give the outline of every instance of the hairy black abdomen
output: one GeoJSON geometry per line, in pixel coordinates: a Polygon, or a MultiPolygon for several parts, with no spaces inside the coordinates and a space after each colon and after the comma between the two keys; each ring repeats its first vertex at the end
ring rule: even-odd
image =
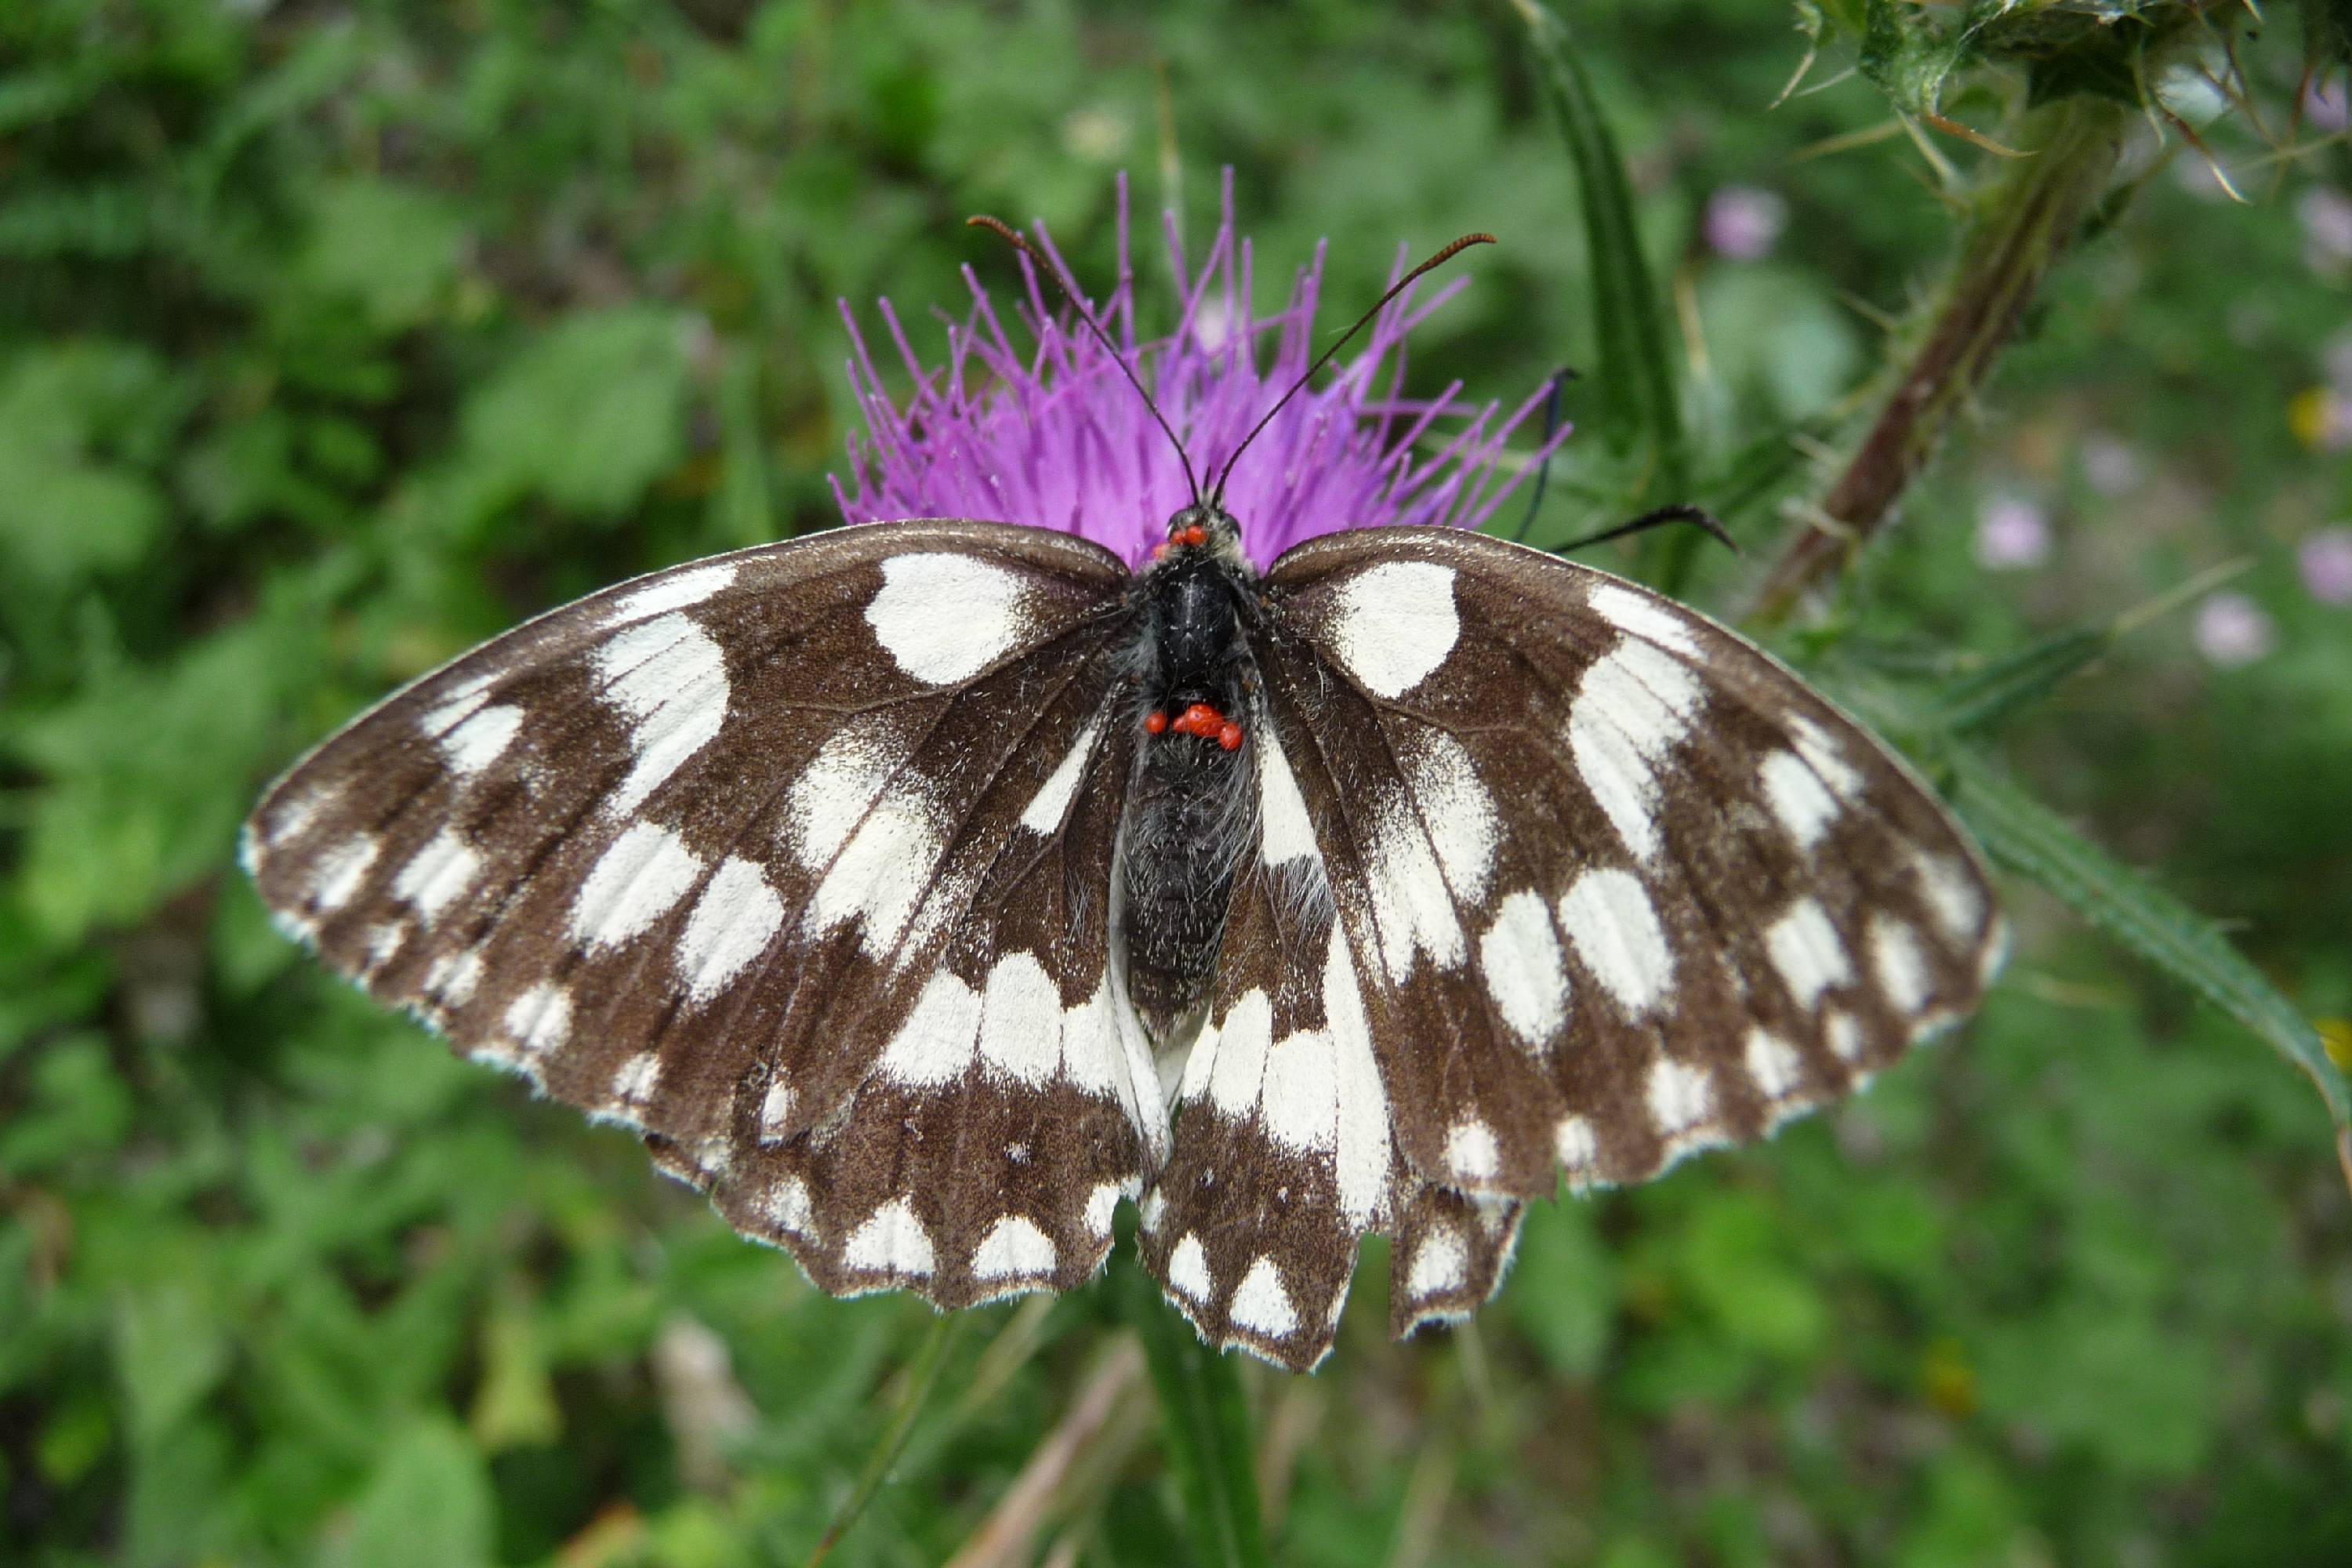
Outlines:
{"type": "Polygon", "coordinates": [[[1238,598],[1246,590],[1222,562],[1198,559],[1171,563],[1147,579],[1136,662],[1141,716],[1155,710],[1172,714],[1192,702],[1206,702],[1244,727],[1243,748],[1228,752],[1211,739],[1171,731],[1144,739],[1135,765],[1125,823],[1122,870],[1129,994],[1154,1041],[1165,1040],[1206,998],[1217,964],[1236,865],[1252,835],[1254,802],[1247,763],[1251,709],[1246,653],[1239,629],[1238,598]]]}

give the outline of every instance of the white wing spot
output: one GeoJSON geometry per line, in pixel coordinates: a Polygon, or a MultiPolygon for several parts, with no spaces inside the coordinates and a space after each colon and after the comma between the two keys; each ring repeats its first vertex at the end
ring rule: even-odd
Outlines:
{"type": "Polygon", "coordinates": [[[913,1088],[934,1087],[955,1079],[972,1065],[982,1009],[981,995],[943,967],[932,973],[906,1018],[876,1063],[875,1070],[900,1084],[913,1088]]]}
{"type": "Polygon", "coordinates": [[[1592,1166],[1598,1159],[1598,1144],[1595,1131],[1589,1120],[1577,1114],[1562,1118],[1555,1129],[1555,1148],[1559,1162],[1571,1174],[1592,1166]]]}
{"type": "Polygon", "coordinates": [[[756,863],[731,856],[725,859],[705,886],[684,929],[675,956],[678,973],[688,985],[690,1000],[706,1004],[739,976],[757,959],[782,929],[784,907],[756,863]]]}
{"type": "Polygon", "coordinates": [[[1328,646],[1340,663],[1374,696],[1399,699],[1438,668],[1453,651],[1460,633],[1453,569],[1433,562],[1383,562],[1347,580],[1336,592],[1333,618],[1327,629],[1328,646]]]}
{"type": "Polygon", "coordinates": [[[429,925],[470,888],[482,868],[482,858],[454,828],[445,826],[404,866],[392,883],[393,894],[416,907],[425,923],[429,925]]]}
{"type": "Polygon", "coordinates": [[[1333,1163],[1338,1196],[1350,1224],[1364,1225],[1381,1210],[1392,1162],[1391,1115],[1353,963],[1339,921],[1334,920],[1328,942],[1322,995],[1336,1079],[1338,1118],[1333,1163]]]}
{"type": "Polygon", "coordinates": [[[977,1049],[980,1060],[1000,1074],[1029,1086],[1042,1085],[1053,1077],[1062,1058],[1063,1006],[1057,986],[1035,957],[1024,951],[1001,958],[987,975],[979,1018],[977,1049]]]}
{"type": "Polygon", "coordinates": [[[1541,897],[1531,889],[1521,889],[1502,900],[1494,921],[1480,942],[1479,961],[1487,990],[1505,1023],[1530,1047],[1540,1051],[1564,1026],[1570,988],[1562,952],[1554,931],[1549,911],[1541,897]]]}
{"type": "Polygon", "coordinates": [[[1261,858],[1268,868],[1300,858],[1319,865],[1321,858],[1311,821],[1294,773],[1269,720],[1261,718],[1251,737],[1259,785],[1261,858]]]}
{"type": "Polygon", "coordinates": [[[1864,789],[1864,777],[1846,762],[1836,738],[1832,733],[1809,717],[1795,715],[1788,721],[1790,730],[1796,735],[1796,749],[1835,795],[1849,801],[1864,789]]]}
{"type": "Polygon", "coordinates": [[[905,1196],[879,1205],[852,1234],[843,1247],[842,1258],[845,1266],[853,1269],[909,1277],[927,1277],[932,1273],[935,1264],[932,1243],[929,1232],[905,1196]]]}
{"type": "Polygon", "coordinates": [[[1432,1226],[1423,1236],[1411,1263],[1407,1279],[1408,1295],[1425,1298],[1458,1289],[1466,1282],[1468,1260],[1466,1246],[1458,1226],[1447,1222],[1432,1226]]]}
{"type": "Polygon", "coordinates": [[[1786,1042],[1759,1026],[1750,1032],[1744,1055],[1748,1072],[1765,1099],[1777,1100],[1786,1097],[1798,1088],[1802,1079],[1802,1061],[1797,1051],[1786,1042]]]}
{"type": "Polygon", "coordinates": [[[866,609],[865,617],[880,645],[908,674],[929,685],[966,680],[1018,646],[1031,632],[1034,618],[1028,606],[1029,586],[1017,573],[965,553],[919,552],[892,556],[880,563],[884,584],[866,609]]]}
{"type": "Polygon", "coordinates": [[[1656,773],[1670,751],[1686,735],[1705,700],[1705,690],[1696,676],[1672,655],[1644,642],[1624,640],[1584,671],[1570,706],[1568,734],[1572,760],[1580,779],[1634,855],[1646,862],[1656,854],[1662,843],[1657,816],[1663,801],[1656,773]]]}
{"type": "Polygon", "coordinates": [[[613,1080],[613,1091],[623,1103],[642,1103],[649,1099],[658,1085],[662,1065],[658,1056],[654,1051],[639,1052],[625,1059],[615,1071],[613,1080]]]}
{"type": "Polygon", "coordinates": [[[311,899],[320,911],[332,911],[343,906],[358,892],[381,853],[381,845],[373,835],[361,835],[320,855],[310,884],[311,899]]]}
{"type": "Polygon", "coordinates": [[[445,953],[436,957],[428,966],[423,984],[424,991],[449,1007],[462,1007],[470,1000],[485,973],[485,963],[478,951],[469,950],[455,954],[445,953]]]}
{"type": "Polygon", "coordinates": [[[613,947],[644,932],[677,904],[700,874],[701,863],[675,832],[642,820],[632,825],[607,847],[576,893],[568,921],[572,937],[590,947],[613,947]]]}
{"type": "Polygon", "coordinates": [[[893,718],[878,714],[850,722],[831,735],[793,781],[787,793],[787,837],[794,854],[805,870],[818,874],[836,857],[906,755],[907,732],[893,718]]]}
{"type": "Polygon", "coordinates": [[[1673,957],[1653,904],[1639,877],[1619,868],[1602,868],[1586,872],[1559,901],[1559,919],[1582,963],[1630,1015],[1638,1015],[1654,1006],[1664,995],[1674,970],[1673,957]]]}
{"type": "Polygon", "coordinates": [[[1916,1014],[1925,1006],[1933,985],[1924,952],[1911,927],[1885,914],[1874,918],[1870,935],[1873,968],[1881,991],[1899,1014],[1916,1014]]]}
{"type": "Polygon", "coordinates": [[[762,1098],[760,1118],[760,1141],[763,1143],[773,1143],[781,1141],[789,1123],[794,1100],[793,1090],[782,1076],[771,1079],[762,1098]]]}
{"type": "Polygon", "coordinates": [[[1170,1257],[1167,1278],[1170,1285],[1198,1303],[1206,1303],[1213,1298],[1213,1282],[1202,1244],[1195,1234],[1188,1233],[1176,1244],[1170,1257]]]}
{"type": "Polygon", "coordinates": [[[1803,757],[1792,751],[1778,751],[1767,756],[1759,770],[1759,779],[1768,806],[1801,849],[1811,850],[1840,813],[1840,802],[1803,757]]]}
{"type": "Polygon", "coordinates": [[[730,685],[722,649],[700,626],[682,613],[671,613],[631,626],[613,635],[594,654],[593,662],[602,698],[625,713],[631,725],[630,742],[635,760],[628,774],[604,803],[604,811],[617,817],[632,812],[722,729],[730,700],[730,685]]]}
{"type": "Polygon", "coordinates": [[[1618,630],[1666,647],[1687,658],[1699,658],[1702,653],[1691,629],[1692,617],[1647,595],[1620,584],[1607,584],[1593,588],[1588,604],[1594,614],[1618,630]]]}
{"type": "Polygon", "coordinates": [[[1946,934],[1956,942],[1965,942],[1975,937],[1984,919],[1985,902],[1975,878],[1962,863],[1914,847],[1911,857],[1913,870],[1931,913],[1946,934]]]}
{"type": "Polygon", "coordinates": [[[1328,1030],[1301,1030],[1272,1045],[1265,1054],[1262,1123],[1268,1137],[1289,1150],[1329,1150],[1335,1148],[1339,1121],[1339,1086],[1331,1037],[1328,1030]]]}
{"type": "Polygon", "coordinates": [[[1498,816],[1496,805],[1467,750],[1454,738],[1438,730],[1423,731],[1405,758],[1406,777],[1443,870],[1456,897],[1465,904],[1484,900],[1498,846],[1498,816]]]}
{"type": "Polygon", "coordinates": [[[1661,1056],[1654,1064],[1647,1086],[1647,1101],[1652,1117],[1660,1134],[1669,1137],[1695,1126],[1708,1115],[1712,1103],[1712,1085],[1705,1068],[1687,1066],[1661,1056]]]}
{"type": "Polygon", "coordinates": [[[1070,1084],[1083,1092],[1115,1097],[1122,1066],[1108,973],[1105,973],[1092,996],[1064,1010],[1060,1026],[1062,1073],[1070,1084]]]}
{"type": "Polygon", "coordinates": [[[1263,1255],[1256,1259],[1234,1294],[1230,1312],[1233,1322],[1270,1339],[1285,1339],[1297,1330],[1298,1317],[1274,1258],[1263,1255]]]}
{"type": "Polygon", "coordinates": [[[1270,1001],[1265,990],[1253,988],[1235,1000],[1217,1026],[1213,1042],[1202,1041],[1194,1050],[1210,1049],[1207,1092],[1219,1110],[1237,1121],[1249,1115],[1258,1105],[1261,1088],[1266,1078],[1272,1042],[1273,1014],[1270,1001]]]}
{"type": "Polygon", "coordinates": [[[716,563],[667,573],[653,583],[625,592],[613,605],[609,617],[613,624],[634,621],[700,605],[732,584],[738,569],[733,563],[716,563]]]}
{"type": "Polygon", "coordinates": [[[788,1174],[779,1179],[767,1194],[763,1206],[767,1219],[781,1231],[803,1237],[812,1235],[813,1204],[804,1184],[799,1176],[788,1174]]]}
{"type": "Polygon", "coordinates": [[[1825,990],[1851,981],[1852,972],[1844,947],[1821,904],[1809,897],[1796,900],[1766,932],[1766,950],[1791,994],[1802,1008],[1813,1008],[1825,990]]]}
{"type": "Polygon", "coordinates": [[[1832,1052],[1843,1060],[1851,1062],[1860,1058],[1865,1042],[1861,1024],[1853,1015],[1840,1009],[1830,1009],[1824,1013],[1822,1024],[1824,1037],[1832,1052]]]}
{"type": "Polygon", "coordinates": [[[1418,953],[1426,952],[1440,967],[1458,967],[1467,953],[1447,881],[1421,818],[1405,795],[1391,792],[1379,808],[1365,866],[1383,967],[1391,978],[1402,983],[1411,973],[1418,953]]]}
{"type": "Polygon", "coordinates": [[[382,922],[369,930],[366,939],[366,966],[371,973],[390,962],[404,943],[408,933],[408,927],[401,921],[382,922]]]}
{"type": "Polygon", "coordinates": [[[1060,828],[1106,721],[1107,710],[1097,714],[1022,812],[1019,824],[1034,834],[1051,835],[1060,828]]]}
{"type": "Polygon", "coordinates": [[[1499,1151],[1495,1134],[1485,1122],[1474,1119],[1456,1123],[1448,1133],[1445,1148],[1445,1161],[1454,1174],[1468,1180],[1481,1180],[1493,1178],[1499,1171],[1499,1151]]]}
{"type": "Polygon", "coordinates": [[[525,715],[520,707],[499,704],[470,712],[436,735],[436,742],[450,770],[462,780],[476,777],[487,772],[504,752],[520,731],[525,715]]]}
{"type": "Polygon", "coordinates": [[[879,960],[889,954],[907,929],[932,878],[944,844],[928,803],[896,796],[877,803],[849,838],[814,892],[803,924],[811,936],[855,919],[860,923],[860,947],[869,958],[879,960]]]}
{"type": "Polygon", "coordinates": [[[541,1055],[562,1047],[568,1038],[572,1016],[572,1005],[568,993],[552,982],[542,982],[520,994],[507,1007],[502,1021],[506,1032],[528,1055],[541,1055]]]}
{"type": "Polygon", "coordinates": [[[1006,1215],[998,1219],[971,1254],[971,1271],[976,1278],[987,1279],[1013,1278],[1029,1279],[1050,1276],[1055,1268],[1056,1249],[1051,1238],[1029,1218],[1018,1215],[1006,1215]]]}
{"type": "Polygon", "coordinates": [[[1121,1194],[1118,1187],[1112,1183],[1097,1184],[1088,1194],[1084,1210],[1084,1222],[1089,1233],[1100,1237],[1108,1237],[1111,1233],[1115,1211],[1121,1194]]]}

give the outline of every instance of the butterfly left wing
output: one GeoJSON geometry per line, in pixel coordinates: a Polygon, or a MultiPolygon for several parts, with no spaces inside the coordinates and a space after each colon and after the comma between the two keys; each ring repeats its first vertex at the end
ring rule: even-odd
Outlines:
{"type": "Polygon", "coordinates": [[[1281,730],[1363,988],[1366,1015],[1404,1163],[1426,1183],[1506,1201],[1549,1194],[1560,1169],[1573,1184],[1640,1181],[1692,1148],[1759,1135],[1782,1119],[1834,1097],[1975,1004],[2001,946],[1992,897],[1974,852],[1938,803],[1885,749],[1752,645],[1646,589],[1501,541],[1453,530],[1382,528],[1326,535],[1286,552],[1264,579],[1266,612],[1251,639],[1269,711],[1281,730]]]}
{"type": "Polygon", "coordinates": [[[279,922],[381,1001],[410,1008],[468,1055],[520,1071],[549,1095],[643,1133],[665,1167],[705,1188],[739,1229],[785,1245],[835,1293],[903,1285],[945,1305],[1084,1278],[1102,1258],[1118,1192],[1139,1190],[1165,1131],[1148,1058],[1114,994],[1104,901],[1123,785],[1124,728],[1114,723],[1129,575],[1106,551],[1047,530],[939,520],[849,529],[677,567],[553,610],[396,693],[323,743],[269,791],[247,826],[247,864],[279,922]]]}

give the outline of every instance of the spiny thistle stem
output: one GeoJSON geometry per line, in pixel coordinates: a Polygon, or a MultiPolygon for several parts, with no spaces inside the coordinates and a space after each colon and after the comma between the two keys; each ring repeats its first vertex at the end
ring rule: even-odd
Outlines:
{"type": "Polygon", "coordinates": [[[2008,165],[1988,192],[1925,331],[1850,457],[1820,499],[1801,510],[1807,523],[1769,573],[1758,595],[1753,616],[1767,623],[1784,619],[1811,591],[1847,565],[1890,518],[1902,495],[1919,476],[2010,341],[2049,268],[2074,240],[2110,184],[2130,111],[2118,102],[2077,95],[2038,111],[2029,123],[2028,157],[2008,165]]]}

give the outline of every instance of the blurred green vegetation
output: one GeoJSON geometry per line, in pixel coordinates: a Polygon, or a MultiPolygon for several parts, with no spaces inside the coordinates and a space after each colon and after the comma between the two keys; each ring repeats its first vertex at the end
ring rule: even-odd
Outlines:
{"type": "MultiPolygon", "coordinates": [[[[1399,246],[1493,228],[1465,295],[1416,335],[1415,382],[1516,400],[1560,363],[1601,363],[1585,207],[1521,21],[1509,6],[793,3],[20,0],[0,11],[0,1556],[37,1563],[742,1564],[801,1562],[866,1466],[931,1322],[890,1296],[836,1303],[660,1182],[630,1139],[530,1100],[331,982],[273,934],[229,858],[235,823],[268,775],[375,695],[530,613],[634,572],[832,521],[824,479],[853,424],[835,300],[952,304],[961,265],[1011,276],[956,220],[974,209],[1047,220],[1084,278],[1108,276],[1114,174],[1204,233],[1227,164],[1266,293],[1328,236],[1332,295],[1370,298],[1399,246]]],[[[2352,1224],[2319,1101],[2239,1027],[2017,883],[2018,956],[1980,1019],[1839,1110],[1639,1190],[1538,1208],[1506,1292],[1470,1329],[1387,1344],[1370,1266],[1333,1359],[1310,1381],[1245,1369],[1278,1559],[1289,1563],[2116,1564],[2352,1562],[2352,1224]]],[[[2225,591],[2141,627],[1985,742],[2063,817],[2213,917],[2302,1015],[2352,1014],[2352,224],[2343,84],[2302,107],[2300,20],[2341,41],[2342,7],[2313,0],[2228,64],[2216,38],[2166,100],[2231,172],[2242,205],[2156,113],[2126,152],[2136,198],[2053,273],[1982,405],[1793,652],[1894,706],[2060,630],[2109,621],[2223,561],[2252,563],[2225,591]]],[[[1884,45],[1962,8],[1823,4],[1808,85],[1776,105],[1808,47],[1786,0],[1591,0],[1563,10],[1596,111],[1621,146],[1696,486],[1762,558],[1892,350],[1880,323],[1929,290],[1954,243],[1950,184],[1997,156],[1888,107],[1990,127],[1999,97],[1884,45]]],[[[932,1563],[967,1540],[1058,1430],[1086,1438],[1017,1561],[1159,1563],[1181,1554],[1181,1508],[1108,1287],[1103,1289],[972,1314],[898,1467],[832,1562],[932,1563]]],[[[1540,538],[1612,521],[1651,479],[1604,380],[1587,375],[1540,538]]],[[[1699,557],[1696,597],[1736,612],[1758,563],[1699,557]]],[[[2158,11],[2147,4],[2021,7],[2020,26],[2158,11]]]]}

